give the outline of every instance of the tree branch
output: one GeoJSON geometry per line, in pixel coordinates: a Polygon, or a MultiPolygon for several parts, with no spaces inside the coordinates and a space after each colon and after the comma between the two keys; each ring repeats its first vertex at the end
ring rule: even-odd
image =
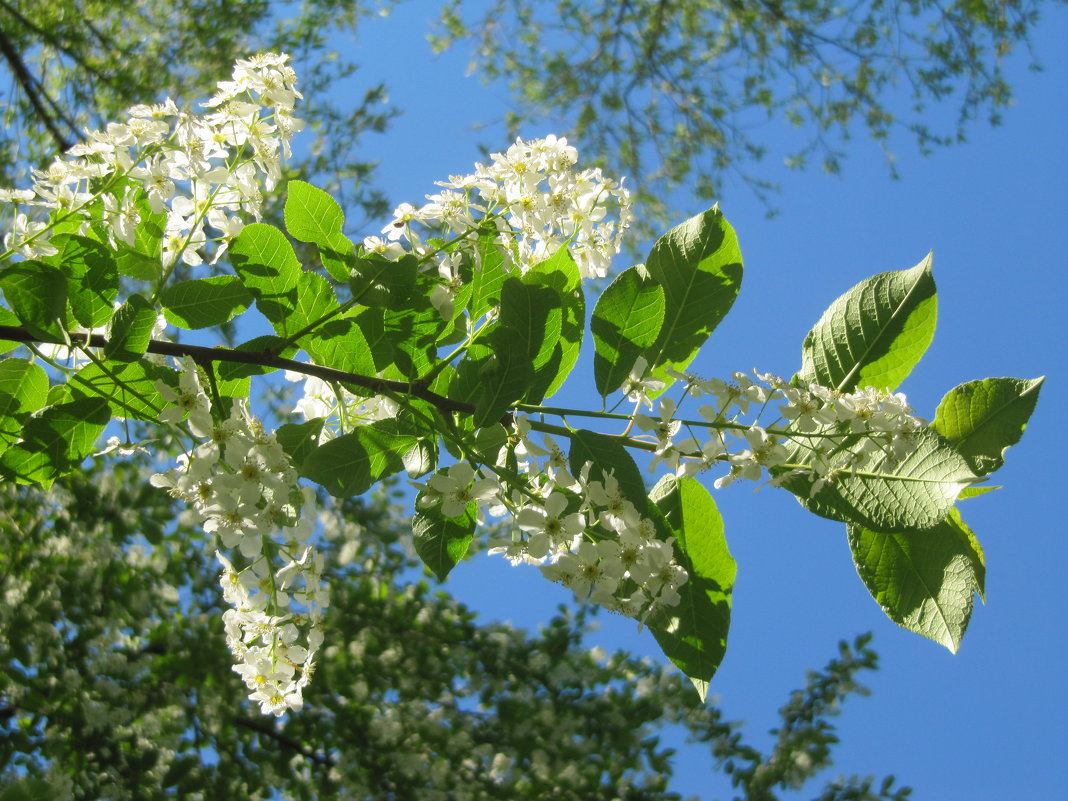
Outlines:
{"type": "MultiPolygon", "coordinates": [[[[378,394],[393,392],[426,400],[441,411],[472,414],[477,410],[473,404],[453,400],[431,391],[419,381],[409,382],[371,377],[313,364],[280,357],[269,351],[244,351],[221,347],[206,347],[151,339],[146,352],[170,356],[188,356],[198,363],[228,362],[269,367],[297,372],[329,381],[355,385],[378,394]]],[[[0,339],[25,343],[67,344],[47,341],[29,332],[26,328],[13,326],[0,326],[0,339]]],[[[85,347],[106,347],[107,337],[98,334],[68,333],[70,343],[85,347]]]]}
{"type": "Polygon", "coordinates": [[[331,757],[317,753],[303,744],[268,725],[260,721],[243,718],[235,718],[234,723],[238,726],[269,737],[284,747],[291,749],[317,764],[328,767],[334,766],[335,762],[331,757]]]}
{"type": "MultiPolygon", "coordinates": [[[[56,126],[55,121],[42,102],[43,93],[35,86],[36,82],[14,45],[0,27],[0,52],[8,63],[17,82],[22,88],[40,120],[51,135],[59,150],[64,152],[73,146],[56,126]]],[[[46,97],[50,104],[52,99],[46,97]]]]}

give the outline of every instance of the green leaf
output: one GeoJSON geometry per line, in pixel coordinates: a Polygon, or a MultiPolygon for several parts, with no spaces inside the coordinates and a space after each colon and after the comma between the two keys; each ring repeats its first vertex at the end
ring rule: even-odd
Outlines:
{"type": "Polygon", "coordinates": [[[324,418],[314,418],[301,423],[289,423],[279,426],[276,431],[276,438],[279,444],[289,457],[292,464],[300,468],[308,457],[318,446],[319,436],[324,424],[324,418]]]}
{"type": "Polygon", "coordinates": [[[116,264],[108,248],[95,240],[76,235],[65,235],[51,239],[59,252],[49,260],[67,276],[68,297],[74,319],[82,326],[89,328],[101,326],[109,320],[113,312],[113,305],[118,293],[118,274],[116,264]]]}
{"type": "MultiPolygon", "coordinates": [[[[283,338],[271,335],[263,335],[237,345],[234,350],[252,353],[270,352],[282,358],[292,358],[298,349],[295,345],[289,344],[283,338]]],[[[216,373],[221,381],[231,381],[257,375],[267,374],[277,369],[269,366],[237,362],[220,362],[215,365],[216,373]]]]}
{"type": "Polygon", "coordinates": [[[56,477],[73,469],[92,452],[94,444],[110,418],[108,404],[100,398],[81,398],[67,403],[46,407],[26,421],[23,427],[22,441],[8,449],[0,458],[0,475],[20,483],[39,483],[49,488],[56,477]]]}
{"type": "Polygon", "coordinates": [[[654,245],[646,263],[647,273],[663,288],[665,303],[664,320],[657,339],[645,354],[654,378],[665,381],[665,389],[673,380],[666,369],[683,370],[692,360],[702,345],[730,309],[739,291],[742,275],[742,258],[735,233],[723,217],[717,206],[684,222],[661,237],[654,245]]]}
{"type": "Polygon", "coordinates": [[[514,333],[508,328],[497,326],[481,337],[458,366],[456,375],[449,386],[449,398],[473,404],[476,408],[472,420],[476,428],[498,423],[507,411],[524,397],[533,379],[532,365],[526,353],[513,346],[514,333]]]}
{"type": "Polygon", "coordinates": [[[427,474],[436,469],[438,461],[438,449],[436,437],[428,437],[419,440],[404,454],[403,459],[404,468],[409,478],[415,479],[427,474]]]}
{"type": "Polygon", "coordinates": [[[167,222],[167,215],[166,211],[154,212],[143,189],[139,185],[134,188],[136,198],[135,205],[139,220],[135,228],[133,245],[120,242],[117,246],[116,264],[120,273],[142,281],[155,282],[162,272],[162,244],[167,222]]]}
{"type": "Polygon", "coordinates": [[[391,362],[396,367],[391,375],[387,365],[385,377],[417,380],[425,376],[437,362],[437,339],[446,324],[435,310],[431,308],[422,311],[384,312],[382,328],[374,332],[375,336],[384,338],[385,342],[373,342],[362,322],[371,318],[361,314],[357,317],[367,338],[377,364],[384,345],[388,344],[391,362]]]}
{"type": "Polygon", "coordinates": [[[286,294],[295,288],[302,271],[294,250],[284,233],[274,226],[258,223],[252,223],[245,226],[231,244],[228,251],[230,261],[241,280],[257,299],[286,294]]]}
{"type": "Polygon", "coordinates": [[[375,254],[371,254],[355,260],[351,269],[351,274],[347,278],[354,298],[361,304],[367,306],[384,306],[390,309],[403,311],[412,307],[412,295],[416,282],[418,270],[418,260],[409,254],[394,262],[375,254]]]}
{"type": "Polygon", "coordinates": [[[1004,461],[1003,454],[1009,447],[1018,442],[1036,405],[1044,377],[1030,380],[1011,378],[988,378],[959,385],[946,394],[937,408],[931,427],[945,438],[964,458],[976,475],[985,476],[1000,468],[1004,461]]]}
{"type": "Polygon", "coordinates": [[[916,449],[896,465],[882,455],[874,458],[874,462],[861,468],[844,470],[811,496],[813,476],[807,473],[785,479],[782,485],[795,494],[806,508],[818,515],[884,532],[896,532],[929,529],[939,524],[949,512],[961,491],[978,479],[960,455],[932,430],[920,429],[914,435],[916,449]]]}
{"type": "Polygon", "coordinates": [[[8,412],[22,414],[31,413],[41,408],[46,402],[49,385],[47,375],[41,367],[24,359],[11,358],[0,361],[0,391],[14,401],[8,412]]]}
{"type": "Polygon", "coordinates": [[[253,300],[253,296],[237,276],[217,276],[206,278],[183,281],[168,287],[161,293],[160,299],[163,306],[163,312],[168,322],[180,328],[197,329],[223,324],[245,311],[253,300]]]}
{"type": "Polygon", "coordinates": [[[41,367],[26,360],[12,358],[0,361],[0,451],[4,450],[17,441],[21,435],[23,421],[27,415],[46,405],[49,385],[47,375],[41,367]]]}
{"type": "Polygon", "coordinates": [[[151,339],[152,330],[157,320],[157,312],[153,305],[140,294],[135,293],[129,296],[114,314],[107,327],[107,341],[103,350],[105,358],[110,359],[127,361],[140,359],[146,351],[151,339]]]}
{"type": "Polygon", "coordinates": [[[67,325],[66,311],[68,294],[66,277],[61,271],[40,261],[26,260],[9,266],[0,273],[0,288],[11,309],[18,317],[21,323],[37,338],[55,342],[64,342],[67,325]]]}
{"type": "Polygon", "coordinates": [[[361,494],[383,479],[404,469],[403,457],[415,443],[416,436],[397,433],[393,421],[381,421],[358,427],[351,432],[324,443],[309,454],[299,470],[303,476],[320,484],[335,497],[345,498],[361,494]]]}
{"type": "Polygon", "coordinates": [[[286,227],[290,235],[299,241],[314,244],[318,247],[324,266],[335,280],[346,282],[351,274],[345,260],[353,249],[352,242],[343,234],[344,214],[340,205],[326,192],[308,183],[292,179],[287,186],[287,197],[284,208],[284,216],[286,227]]]}
{"type": "Polygon", "coordinates": [[[930,254],[912,269],[881,273],[861,282],[837,299],[825,312],[804,340],[800,380],[846,391],[865,386],[893,390],[903,381],[923,355],[933,338],[937,315],[936,287],[931,272],[931,258],[930,254]]]}
{"type": "Polygon", "coordinates": [[[414,545],[417,554],[440,581],[444,581],[450,572],[464,557],[472,540],[477,520],[477,503],[468,503],[463,516],[454,518],[444,517],[437,506],[415,512],[413,523],[414,545]]]}
{"type": "MultiPolygon", "coordinates": [[[[336,311],[338,307],[338,301],[333,289],[324,277],[316,273],[303,272],[293,287],[282,294],[260,296],[256,302],[257,307],[270,322],[279,336],[289,341],[306,329],[336,311]]],[[[300,340],[301,344],[311,331],[303,335],[300,340]]]]}
{"type": "Polygon", "coordinates": [[[376,369],[371,350],[361,329],[355,320],[350,318],[331,321],[318,328],[312,336],[305,338],[304,348],[316,364],[365,376],[375,376],[376,369]]]}
{"type": "Polygon", "coordinates": [[[594,367],[594,378],[597,391],[604,397],[619,389],[628,377],[638,358],[656,341],[663,323],[665,311],[665,297],[663,288],[651,279],[642,267],[634,266],[624,271],[607,287],[594,308],[591,325],[595,348],[594,367]]]}
{"type": "MultiPolygon", "coordinates": [[[[538,403],[544,398],[552,396],[563,384],[578,359],[585,328],[585,301],[582,290],[582,280],[578,268],[566,247],[560,247],[552,257],[533,266],[523,275],[522,280],[525,284],[552,290],[555,294],[554,309],[558,309],[559,325],[554,321],[546,323],[546,330],[559,331],[551,350],[544,356],[538,356],[534,362],[535,373],[534,382],[527,396],[527,402],[538,403]]],[[[554,320],[557,312],[551,311],[554,320]]]]}
{"type": "Polygon", "coordinates": [[[731,595],[736,574],[736,564],[728,549],[722,519],[712,498],[704,487],[694,479],[665,476],[649,495],[674,535],[675,560],[687,571],[688,579],[678,590],[681,600],[677,606],[658,608],[645,620],[667,657],[691,679],[703,702],[706,698],[708,684],[724,657],[731,612],[731,595]]]}
{"type": "Polygon", "coordinates": [[[110,415],[116,418],[130,418],[156,423],[161,411],[166,405],[157,387],[159,381],[172,387],[177,385],[176,371],[143,360],[127,361],[109,361],[88,364],[69,379],[73,398],[101,398],[107,401],[110,415]]]}
{"type": "Polygon", "coordinates": [[[905,628],[935,641],[956,654],[972,613],[974,593],[984,593],[985,565],[982,550],[973,534],[954,509],[939,526],[923,532],[891,533],[878,532],[856,526],[849,526],[849,543],[858,573],[869,591],[891,620],[905,628]]]}
{"type": "Polygon", "coordinates": [[[550,288],[533,286],[518,278],[510,277],[503,283],[499,316],[500,325],[508,328],[512,349],[519,351],[531,362],[532,368],[536,369],[546,363],[559,339],[561,318],[557,293],[550,288]]]}
{"type": "Polygon", "coordinates": [[[495,243],[497,234],[495,230],[482,233],[478,239],[476,264],[473,265],[470,280],[471,289],[470,300],[468,308],[472,321],[477,321],[489,311],[499,305],[501,288],[506,277],[503,255],[495,243]]]}

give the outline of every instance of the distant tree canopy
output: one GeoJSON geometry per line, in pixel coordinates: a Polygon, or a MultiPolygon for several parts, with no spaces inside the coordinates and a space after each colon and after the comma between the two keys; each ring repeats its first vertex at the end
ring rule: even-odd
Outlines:
{"type": "MultiPolygon", "coordinates": [[[[510,127],[548,119],[616,174],[632,176],[646,222],[664,222],[671,190],[685,185],[700,200],[719,198],[727,176],[734,175],[769,203],[774,187],[758,165],[768,151],[761,122],[782,119],[800,128],[797,148],[779,155],[798,168],[816,162],[832,172],[840,169],[844,142],[859,125],[884,144],[895,130],[908,131],[924,151],[964,139],[968,128],[981,117],[995,124],[1013,96],[1000,65],[1017,47],[1029,47],[1042,0],[860,2],[844,6],[831,0],[641,0],[535,3],[524,0],[497,0],[491,5],[449,0],[430,39],[438,50],[474,40],[473,64],[488,81],[503,81],[513,93],[510,127]],[[937,105],[956,107],[956,121],[944,127],[930,120],[937,105]]],[[[373,166],[360,153],[362,132],[383,130],[392,114],[383,104],[385,87],[377,82],[357,96],[333,97],[325,88],[354,73],[359,58],[339,51],[337,35],[353,36],[376,7],[388,12],[392,1],[370,7],[347,0],[307,0],[299,4],[236,0],[138,0],[120,5],[104,0],[0,0],[0,58],[11,78],[1,92],[4,128],[0,133],[0,181],[11,186],[20,167],[37,166],[131,104],[167,94],[189,101],[203,95],[236,58],[264,48],[293,53],[302,78],[302,92],[316,101],[301,108],[316,139],[290,167],[374,217],[384,213],[384,200],[369,181],[373,166]]]]}
{"type": "MultiPolygon", "coordinates": [[[[605,655],[584,645],[587,611],[564,612],[533,636],[501,624],[478,624],[471,610],[415,578],[415,559],[406,550],[407,528],[384,499],[338,505],[322,518],[333,591],[325,651],[306,707],[280,725],[247,702],[224,644],[213,545],[166,494],[144,481],[144,460],[118,464],[97,459],[47,492],[0,484],[0,760],[0,799],[290,798],[457,799],[526,798],[672,800],[673,750],[660,740],[665,724],[679,724],[727,768],[744,799],[771,799],[774,788],[798,788],[828,764],[835,736],[830,719],[846,696],[860,690],[857,673],[875,668],[877,658],[862,639],[842,652],[783,708],[778,742],[767,755],[750,746],[716,708],[699,702],[685,678],[672,668],[657,668],[621,653],[605,655]]],[[[908,791],[859,779],[828,783],[821,799],[903,799],[908,791]]]]}
{"type": "Polygon", "coordinates": [[[884,144],[895,130],[909,131],[923,151],[964,139],[968,127],[981,117],[995,124],[1013,96],[1000,64],[1016,47],[1026,46],[1039,17],[1037,0],[930,0],[838,2],[834,0],[558,0],[554,3],[498,0],[491,5],[453,0],[444,9],[434,45],[443,49],[463,40],[474,40],[473,63],[487,80],[504,80],[515,96],[511,126],[544,118],[561,119],[587,151],[600,154],[613,172],[635,177],[644,214],[666,211],[668,192],[683,185],[703,200],[719,197],[726,175],[735,174],[764,197],[772,187],[755,164],[768,152],[760,122],[780,118],[800,128],[798,147],[783,157],[800,168],[814,161],[837,173],[844,153],[842,144],[859,125],[884,144]],[[930,113],[936,105],[956,106],[957,120],[946,128],[931,123],[930,113]]]}
{"type": "Polygon", "coordinates": [[[42,167],[56,154],[82,139],[86,128],[98,128],[122,116],[129,105],[171,97],[178,103],[192,103],[210,94],[220,76],[228,73],[235,60],[261,50],[288,51],[300,65],[301,89],[310,101],[301,105],[301,116],[308,125],[303,153],[289,164],[291,176],[305,177],[334,192],[354,213],[358,208],[375,219],[388,211],[383,198],[366,180],[374,167],[360,152],[363,132],[383,130],[392,114],[382,103],[386,88],[378,82],[357,95],[332,96],[328,88],[353,74],[356,62],[338,57],[329,44],[330,36],[353,34],[367,10],[356,3],[308,0],[295,6],[261,0],[136,0],[124,4],[103,0],[0,0],[0,62],[10,77],[0,89],[3,127],[0,131],[0,183],[11,187],[28,167],[42,167]]]}

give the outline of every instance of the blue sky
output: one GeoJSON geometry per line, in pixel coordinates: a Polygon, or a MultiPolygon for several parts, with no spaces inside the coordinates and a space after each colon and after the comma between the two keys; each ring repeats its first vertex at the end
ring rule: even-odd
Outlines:
{"type": "MultiPolygon", "coordinates": [[[[1008,63],[1017,101],[999,128],[973,126],[967,143],[923,159],[906,137],[893,141],[901,180],[890,180],[881,150],[858,130],[840,177],[765,164],[763,176],[782,184],[774,220],[744,186],[728,184],[721,206],[741,240],[746,272],[739,300],[692,368],[708,377],[756,367],[788,376],[799,366],[801,339],[833,298],[872,273],[914,266],[932,249],[940,302],[938,331],[928,354],[902,387],[919,414],[930,417],[943,393],[958,383],[988,376],[1049,377],[1026,435],[995,478],[1005,489],[968,502],[961,511],[987,551],[987,605],[977,607],[959,655],[900,629],[884,617],[854,573],[842,525],[808,515],[784,492],[738,484],[715,493],[739,569],[728,654],[710,689],[731,718],[746,720],[749,739],[762,747],[789,691],[802,683],[805,669],[825,665],[839,640],[871,629],[883,668],[868,681],[873,697],[850,700],[839,722],[842,739],[831,774],[895,774],[922,799],[1063,799],[1068,780],[1065,673],[1067,604],[1061,590],[1068,543],[1059,503],[1064,468],[1056,459],[1068,443],[1055,415],[1065,410],[1065,273],[1068,248],[1068,91],[1068,8],[1047,6],[1033,47],[1045,71],[1031,73],[1025,53],[1008,63]]],[[[400,6],[388,20],[366,22],[354,56],[363,66],[353,87],[386,80],[392,103],[404,111],[385,136],[368,140],[369,153],[382,160],[378,179],[394,202],[419,201],[437,179],[469,169],[482,143],[499,150],[507,145],[499,126],[507,94],[466,75],[467,54],[461,51],[434,58],[423,40],[436,5],[419,2],[400,6]]],[[[446,588],[488,616],[534,628],[571,596],[536,573],[482,556],[456,568],[446,588]]],[[[703,751],[687,749],[677,758],[678,790],[705,799],[731,797],[703,751]]],[[[631,621],[605,616],[590,643],[657,657],[657,644],[631,621]]],[[[581,371],[589,369],[588,356],[554,402],[570,406],[583,401],[581,371]]],[[[680,220],[703,207],[681,192],[675,200],[680,220]]],[[[529,138],[556,131],[547,125],[522,132],[529,138]]],[[[769,138],[789,135],[789,128],[770,125],[769,138]]]]}

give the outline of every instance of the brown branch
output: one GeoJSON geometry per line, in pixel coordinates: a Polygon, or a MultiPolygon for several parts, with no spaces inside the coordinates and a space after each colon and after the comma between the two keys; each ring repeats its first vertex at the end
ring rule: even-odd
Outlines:
{"type": "Polygon", "coordinates": [[[56,125],[54,119],[42,102],[42,97],[48,100],[49,104],[54,106],[54,102],[35,86],[37,82],[27,67],[14,45],[0,27],[0,52],[8,63],[17,82],[22,88],[40,120],[51,135],[59,150],[66,152],[74,144],[68,141],[56,125]]]}
{"type": "Polygon", "coordinates": [[[327,767],[332,767],[336,764],[331,757],[317,753],[313,750],[294,739],[275,729],[269,725],[257,720],[252,720],[245,718],[236,718],[234,721],[235,725],[269,737],[281,745],[295,751],[315,763],[327,767]]]}
{"type": "MultiPolygon", "coordinates": [[[[472,404],[453,400],[431,391],[419,381],[409,382],[365,376],[332,368],[280,357],[269,351],[243,351],[229,348],[199,346],[151,339],[147,348],[148,353],[179,357],[188,356],[198,363],[228,362],[269,367],[297,372],[329,381],[357,386],[378,394],[397,393],[426,400],[441,411],[473,414],[477,408],[472,404]]],[[[0,325],[0,339],[28,343],[67,344],[53,342],[40,338],[22,327],[0,325]]],[[[70,342],[76,345],[101,348],[107,346],[107,337],[98,334],[68,333],[70,342]]]]}

